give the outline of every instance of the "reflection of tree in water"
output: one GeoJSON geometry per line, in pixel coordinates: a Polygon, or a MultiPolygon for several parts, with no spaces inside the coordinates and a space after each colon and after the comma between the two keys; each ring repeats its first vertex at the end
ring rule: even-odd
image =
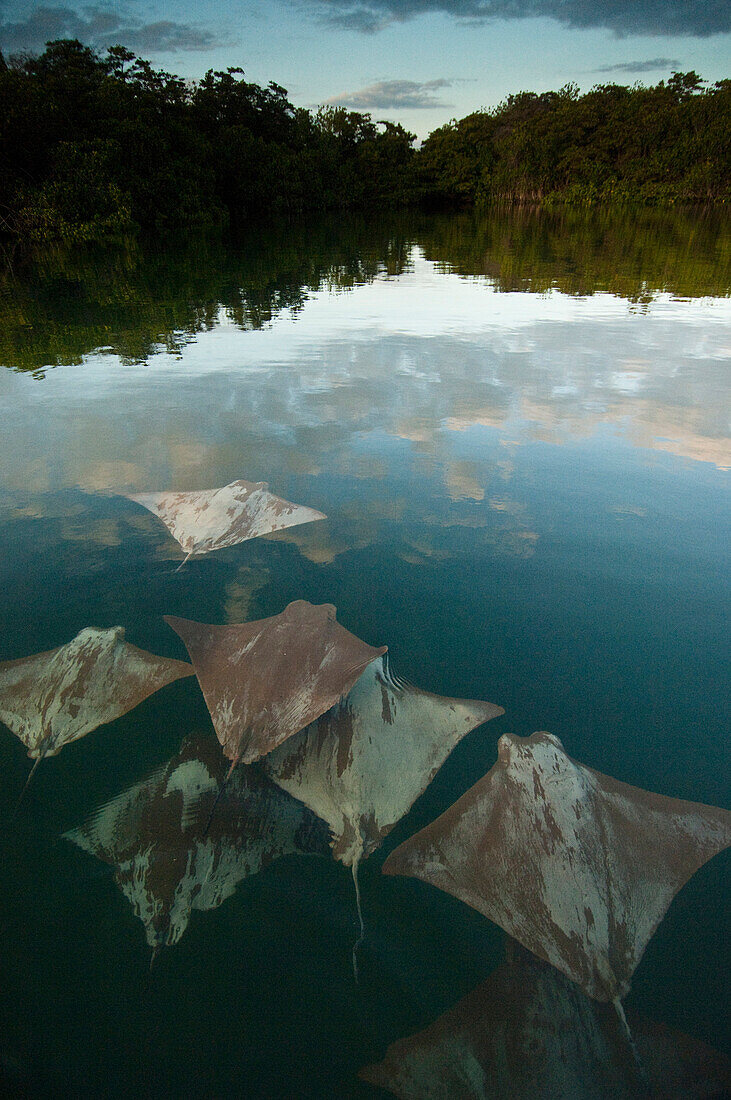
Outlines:
{"type": "Polygon", "coordinates": [[[213,328],[224,316],[245,331],[264,328],[283,311],[297,315],[311,293],[324,287],[349,289],[370,281],[378,274],[396,275],[404,271],[409,251],[399,227],[355,222],[270,229],[229,242],[214,235],[199,235],[161,247],[128,242],[122,247],[67,251],[63,249],[47,250],[13,278],[0,282],[0,364],[19,370],[40,372],[47,367],[81,362],[84,355],[99,349],[119,355],[125,362],[142,362],[162,348],[177,355],[198,333],[213,328]]]}
{"type": "Polygon", "coordinates": [[[200,332],[213,328],[223,316],[244,330],[264,328],[284,311],[297,315],[311,293],[324,288],[348,290],[373,280],[378,275],[398,276],[407,268],[413,244],[421,247],[428,261],[462,276],[487,278],[499,291],[543,292],[552,288],[575,296],[607,291],[643,305],[663,290],[684,297],[728,295],[731,279],[728,220],[717,212],[639,211],[534,211],[525,208],[477,214],[392,218],[374,223],[363,219],[327,220],[296,228],[279,226],[231,241],[205,234],[161,247],[135,244],[71,254],[60,249],[48,252],[0,284],[0,364],[22,371],[40,371],[49,366],[78,363],[88,353],[103,348],[129,362],[142,362],[161,348],[176,354],[200,332]]]}
{"type": "Polygon", "coordinates": [[[731,266],[728,218],[715,212],[626,209],[584,211],[569,207],[550,211],[521,207],[434,220],[431,231],[419,238],[427,259],[463,276],[485,276],[501,291],[528,291],[540,293],[553,288],[572,296],[608,292],[642,304],[663,291],[686,297],[727,295],[731,289],[731,266]]]}

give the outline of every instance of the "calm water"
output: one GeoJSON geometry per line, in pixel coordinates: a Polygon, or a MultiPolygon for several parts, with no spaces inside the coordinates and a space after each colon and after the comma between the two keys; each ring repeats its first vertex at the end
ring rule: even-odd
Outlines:
{"type": "MultiPolygon", "coordinates": [[[[106,867],[59,836],[175,754],[185,734],[212,731],[196,680],[181,680],[43,764],[15,823],[2,831],[0,1080],[21,1095],[384,1096],[356,1079],[359,1067],[381,1059],[391,1041],[423,1028],[484,979],[503,959],[503,934],[473,910],[416,880],[381,877],[384,855],[447,807],[494,764],[500,734],[551,730],[575,758],[603,772],[662,794],[728,806],[727,720],[729,255],[728,227],[710,218],[647,214],[640,218],[464,217],[375,225],[328,226],[231,243],[194,240],[170,253],[130,247],[71,259],[55,254],[6,276],[0,295],[0,661],[60,646],[86,625],[124,625],[130,642],[164,656],[185,656],[163,613],[219,624],[273,615],[295,598],[336,604],[340,623],[373,645],[388,644],[395,673],[437,693],[493,700],[507,713],[467,736],[361,874],[367,934],[358,989],[349,964],[357,923],[350,872],[328,858],[292,855],[245,881],[217,910],[194,913],[181,943],[164,951],[151,971],[143,927],[106,867]],[[324,511],[329,520],[219,552],[173,572],[180,553],[160,522],[116,492],[214,487],[241,478],[267,481],[273,492],[324,511]]],[[[676,898],[637,971],[627,1006],[723,1049],[728,978],[724,885],[729,861],[721,856],[702,869],[676,898]]],[[[0,814],[7,821],[28,772],[23,746],[2,726],[0,814]]]]}

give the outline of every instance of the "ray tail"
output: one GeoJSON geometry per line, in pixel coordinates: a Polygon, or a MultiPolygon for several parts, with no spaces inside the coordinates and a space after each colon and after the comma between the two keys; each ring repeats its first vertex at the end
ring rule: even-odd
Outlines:
{"type": "Polygon", "coordinates": [[[190,551],[173,572],[176,573],[180,572],[184,566],[190,559],[193,555],[195,551],[190,551]]]}
{"type": "Polygon", "coordinates": [[[228,784],[235,767],[239,762],[239,757],[236,757],[232,762],[228,771],[219,789],[209,815],[203,834],[203,839],[207,837],[213,818],[215,811],[222,796],[228,784]]]}
{"type": "Polygon", "coordinates": [[[42,743],[40,751],[26,780],[10,819],[11,824],[15,820],[25,796],[38,767],[51,747],[53,740],[50,736],[42,743]]]}
{"type": "Polygon", "coordinates": [[[646,1086],[649,1096],[650,1088],[650,1083],[647,1071],[636,1044],[627,1020],[621,1000],[616,996],[612,1002],[620,1022],[624,1034],[627,1040],[636,1067],[640,1078],[644,1086],[646,1086]]]}
{"type": "Polygon", "coordinates": [[[359,870],[360,856],[357,856],[352,865],[352,874],[355,891],[356,905],[359,923],[360,933],[358,938],[354,944],[352,952],[353,973],[356,984],[359,982],[359,976],[357,956],[358,949],[365,939],[365,928],[362,911],[359,878],[359,870]]]}

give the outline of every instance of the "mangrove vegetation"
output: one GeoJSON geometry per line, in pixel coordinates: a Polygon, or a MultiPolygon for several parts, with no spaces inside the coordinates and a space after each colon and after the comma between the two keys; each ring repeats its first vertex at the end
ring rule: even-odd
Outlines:
{"type": "Polygon", "coordinates": [[[726,203],[731,193],[731,79],[708,86],[695,72],[677,73],[653,87],[601,85],[582,95],[574,85],[540,94],[525,92],[436,129],[417,149],[415,136],[399,125],[340,107],[324,107],[315,112],[294,106],[280,85],[248,83],[242,70],[210,71],[198,82],[155,69],[121,45],[101,55],[76,40],[51,41],[42,55],[0,58],[0,232],[6,241],[106,241],[142,231],[168,232],[195,225],[229,225],[389,207],[457,207],[528,204],[556,205],[726,203]]]}

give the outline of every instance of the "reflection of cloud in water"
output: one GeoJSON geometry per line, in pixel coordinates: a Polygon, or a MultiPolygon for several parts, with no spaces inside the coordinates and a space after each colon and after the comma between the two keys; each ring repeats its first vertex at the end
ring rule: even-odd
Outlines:
{"type": "Polygon", "coordinates": [[[473,462],[459,461],[447,464],[444,478],[448,496],[452,501],[469,500],[478,502],[484,500],[484,490],[479,477],[479,467],[473,462]]]}
{"type": "MultiPolygon", "coordinates": [[[[341,554],[355,548],[352,544],[344,540],[334,539],[330,531],[311,533],[293,529],[266,536],[266,541],[286,542],[296,546],[301,555],[315,564],[330,564],[341,554]]],[[[367,546],[371,539],[362,544],[367,546]]]]}
{"type": "MultiPolygon", "coordinates": [[[[663,295],[644,313],[631,313],[626,302],[600,293],[586,300],[554,294],[497,294],[484,284],[438,273],[421,259],[404,277],[360,287],[348,295],[315,294],[295,321],[280,317],[268,331],[246,333],[228,324],[200,335],[179,360],[165,353],[152,357],[143,370],[107,356],[91,357],[76,369],[51,372],[42,383],[20,374],[0,372],[0,409],[6,429],[0,442],[0,476],[4,487],[37,492],[77,485],[96,491],[106,487],[139,491],[168,486],[183,490],[242,478],[269,480],[326,475],[393,481],[394,462],[418,463],[419,476],[441,479],[450,498],[480,500],[488,490],[482,459],[467,474],[461,437],[474,428],[486,429],[482,451],[495,472],[491,431],[516,444],[539,439],[561,444],[590,437],[606,424],[617,428],[620,442],[728,466],[723,412],[726,387],[730,301],[702,299],[679,303],[663,295]]],[[[322,562],[342,552],[331,532],[303,545],[322,562]]],[[[512,457],[504,457],[501,477],[510,479],[512,457]]]]}
{"type": "Polygon", "coordinates": [[[523,514],[525,511],[525,507],[522,503],[504,498],[491,498],[489,501],[489,507],[494,510],[516,516],[523,514]]]}
{"type": "MultiPolygon", "coordinates": [[[[52,479],[48,458],[31,458],[22,466],[23,476],[18,483],[18,486],[32,492],[42,493],[51,487],[52,479]]],[[[22,459],[24,455],[18,455],[17,458],[22,459]]]]}
{"type": "Polygon", "coordinates": [[[264,541],[284,542],[296,546],[301,555],[315,564],[330,564],[339,556],[350,551],[366,548],[377,540],[380,525],[385,520],[400,521],[404,515],[405,501],[398,499],[378,499],[372,500],[359,500],[344,501],[339,505],[337,517],[323,523],[280,531],[265,537],[264,541]]]}
{"type": "Polygon", "coordinates": [[[10,519],[68,519],[84,515],[87,510],[83,504],[44,495],[38,495],[29,500],[25,499],[23,503],[15,504],[12,497],[8,502],[10,519]]]}
{"type": "Polygon", "coordinates": [[[444,427],[450,431],[463,431],[476,426],[500,428],[503,423],[506,413],[506,409],[496,410],[498,409],[480,408],[471,412],[468,408],[447,418],[444,423],[444,427]]]}
{"type": "Polygon", "coordinates": [[[438,425],[426,418],[421,417],[410,420],[405,420],[393,425],[392,433],[398,438],[418,444],[432,441],[438,429],[438,425]]]}
{"type": "MultiPolygon", "coordinates": [[[[428,532],[428,528],[461,528],[470,529],[473,534],[472,543],[489,550],[495,555],[527,558],[533,556],[540,536],[533,528],[533,522],[524,503],[506,498],[489,498],[488,508],[482,507],[456,512],[454,508],[444,513],[430,513],[422,517],[427,533],[420,541],[409,540],[410,553],[416,550],[424,557],[439,557],[439,551],[426,549],[434,542],[434,536],[428,532]]],[[[452,556],[451,545],[447,553],[441,556],[452,556]]]]}
{"type": "Polygon", "coordinates": [[[640,517],[645,517],[647,514],[647,510],[641,507],[630,505],[616,505],[609,508],[611,513],[621,517],[629,516],[640,517]]]}
{"type": "Polygon", "coordinates": [[[144,469],[139,465],[130,461],[119,460],[115,461],[99,461],[87,471],[85,477],[79,481],[79,487],[91,492],[102,492],[114,487],[122,489],[130,485],[136,484],[145,477],[144,469]]]}
{"type": "Polygon", "coordinates": [[[660,410],[649,402],[638,402],[635,407],[634,414],[628,430],[631,438],[637,445],[661,450],[683,457],[712,463],[727,470],[731,464],[731,453],[727,436],[723,426],[723,404],[714,410],[691,408],[670,407],[660,410]],[[709,412],[717,421],[717,436],[709,436],[707,422],[709,412]]]}
{"type": "Polygon", "coordinates": [[[660,450],[679,457],[712,463],[722,469],[727,469],[731,463],[731,452],[722,421],[722,407],[693,407],[674,405],[659,406],[638,396],[630,401],[615,401],[590,416],[558,411],[554,405],[525,401],[520,405],[520,413],[525,425],[523,433],[526,439],[560,445],[592,436],[602,424],[614,425],[623,438],[637,447],[660,450]]]}
{"type": "Polygon", "coordinates": [[[424,516],[423,520],[425,524],[433,526],[450,527],[461,527],[471,529],[479,529],[488,526],[490,522],[490,518],[484,510],[480,510],[461,515],[452,515],[450,512],[449,516],[430,514],[424,516]]]}

